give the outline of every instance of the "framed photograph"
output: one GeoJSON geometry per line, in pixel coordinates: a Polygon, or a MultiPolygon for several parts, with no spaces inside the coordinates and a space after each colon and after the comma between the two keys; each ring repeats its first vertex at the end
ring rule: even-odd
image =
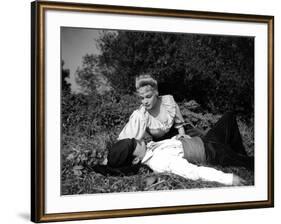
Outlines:
{"type": "Polygon", "coordinates": [[[31,221],[44,222],[122,217],[237,209],[274,207],[274,161],[273,150],[274,112],[274,20],[273,16],[131,7],[55,2],[34,1],[31,5],[32,34],[31,45],[32,126],[31,153],[31,221]]]}

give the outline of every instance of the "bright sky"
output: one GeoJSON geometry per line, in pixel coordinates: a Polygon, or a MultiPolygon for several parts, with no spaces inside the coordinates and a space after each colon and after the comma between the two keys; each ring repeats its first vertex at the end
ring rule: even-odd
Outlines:
{"type": "Polygon", "coordinates": [[[65,63],[64,68],[70,70],[70,81],[72,84],[72,90],[78,89],[75,83],[74,74],[79,66],[81,67],[82,63],[82,57],[88,54],[99,54],[99,51],[96,46],[96,41],[100,34],[101,30],[83,28],[61,27],[61,53],[62,59],[65,63]]]}

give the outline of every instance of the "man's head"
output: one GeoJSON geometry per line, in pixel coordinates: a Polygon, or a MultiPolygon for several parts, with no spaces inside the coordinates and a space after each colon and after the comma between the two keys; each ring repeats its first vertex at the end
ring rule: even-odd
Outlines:
{"type": "Polygon", "coordinates": [[[144,141],[145,140],[136,140],[136,144],[137,142],[135,149],[133,153],[134,158],[132,162],[133,164],[137,164],[142,161],[142,160],[144,157],[146,153],[146,145],[144,141]]]}
{"type": "Polygon", "coordinates": [[[144,156],[145,155],[146,147],[144,141],[140,141],[133,139],[122,139],[115,143],[110,149],[108,155],[108,165],[111,167],[116,168],[134,165],[140,162],[144,156]]]}

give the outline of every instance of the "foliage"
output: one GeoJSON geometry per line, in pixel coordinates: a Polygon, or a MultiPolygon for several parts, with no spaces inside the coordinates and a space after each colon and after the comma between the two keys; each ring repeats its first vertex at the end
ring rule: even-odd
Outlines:
{"type": "Polygon", "coordinates": [[[73,94],[65,95],[62,99],[62,132],[68,135],[75,135],[87,137],[91,137],[97,133],[110,130],[116,135],[121,128],[128,120],[130,116],[134,109],[138,108],[138,101],[135,96],[124,95],[122,96],[114,92],[109,92],[105,95],[94,95],[73,94]]]}
{"type": "Polygon", "coordinates": [[[69,79],[70,73],[69,69],[64,69],[64,61],[62,61],[61,81],[62,89],[63,92],[70,92],[70,83],[67,82],[66,79],[69,79]]]}
{"type": "MultiPolygon", "coordinates": [[[[104,193],[109,192],[141,191],[164,190],[181,189],[224,186],[217,183],[187,180],[176,175],[170,174],[155,174],[150,172],[146,167],[142,167],[137,175],[126,177],[105,177],[93,171],[92,167],[97,164],[105,164],[108,150],[115,141],[122,128],[128,120],[132,111],[138,107],[138,102],[135,96],[131,95],[120,95],[115,92],[111,92],[106,95],[90,95],[76,94],[78,95],[66,94],[62,96],[62,141],[61,148],[62,173],[61,177],[62,183],[62,194],[104,193]],[[152,182],[148,180],[152,178],[156,180],[152,182]]],[[[191,121],[194,126],[201,128],[205,130],[212,126],[220,117],[220,115],[215,115],[203,111],[200,105],[194,106],[197,103],[185,102],[179,105],[185,120],[191,121]]],[[[239,119],[239,126],[248,154],[253,155],[253,123],[246,124],[239,119]]],[[[253,185],[253,174],[242,168],[237,169],[233,167],[227,168],[217,167],[219,169],[238,174],[248,180],[248,185],[253,185]]]]}
{"type": "Polygon", "coordinates": [[[227,110],[234,110],[239,113],[248,118],[252,116],[254,101],[253,96],[254,92],[254,45],[253,38],[249,37],[219,36],[188,34],[158,33],[149,32],[117,31],[119,32],[105,32],[99,41],[99,46],[102,53],[99,57],[99,67],[106,68],[104,75],[109,79],[116,91],[131,93],[134,91],[134,77],[142,73],[147,72],[153,74],[159,83],[159,90],[161,94],[170,94],[174,95],[177,101],[188,100],[194,99],[201,104],[204,108],[216,113],[221,113],[227,110]]]}
{"type": "MultiPolygon", "coordinates": [[[[221,36],[143,32],[121,31],[104,31],[98,42],[101,55],[84,55],[83,64],[75,73],[77,83],[84,89],[83,93],[73,95],[70,91],[70,87],[66,80],[69,78],[69,70],[62,67],[61,129],[62,135],[61,147],[62,175],[62,194],[103,193],[110,192],[182,189],[223,186],[216,183],[187,180],[176,175],[170,174],[153,174],[146,167],[142,167],[138,174],[130,177],[105,177],[94,172],[92,167],[97,164],[105,164],[108,150],[116,140],[119,133],[128,120],[131,114],[139,105],[138,100],[134,93],[134,80],[135,76],[145,72],[153,74],[158,81],[160,94],[173,94],[178,104],[186,122],[191,122],[193,126],[207,130],[218,120],[223,112],[233,110],[239,114],[238,124],[248,155],[254,155],[254,129],[253,125],[254,93],[254,45],[253,38],[247,37],[221,36]]],[[[233,172],[248,180],[248,185],[252,185],[254,181],[253,173],[241,168],[227,167],[229,168],[216,167],[227,172],[233,172]]]]}

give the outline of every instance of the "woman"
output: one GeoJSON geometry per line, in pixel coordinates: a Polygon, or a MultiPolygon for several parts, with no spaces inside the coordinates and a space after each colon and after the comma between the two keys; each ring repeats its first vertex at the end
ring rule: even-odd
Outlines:
{"type": "Polygon", "coordinates": [[[184,126],[184,120],[177,104],[174,100],[173,95],[168,95],[158,96],[158,88],[157,81],[149,75],[141,75],[136,78],[136,89],[142,103],[140,107],[132,113],[128,122],[119,135],[118,140],[129,138],[134,138],[138,140],[142,140],[147,134],[151,135],[154,141],[157,141],[173,137],[173,136],[178,134],[178,137],[185,136],[184,126]]]}

